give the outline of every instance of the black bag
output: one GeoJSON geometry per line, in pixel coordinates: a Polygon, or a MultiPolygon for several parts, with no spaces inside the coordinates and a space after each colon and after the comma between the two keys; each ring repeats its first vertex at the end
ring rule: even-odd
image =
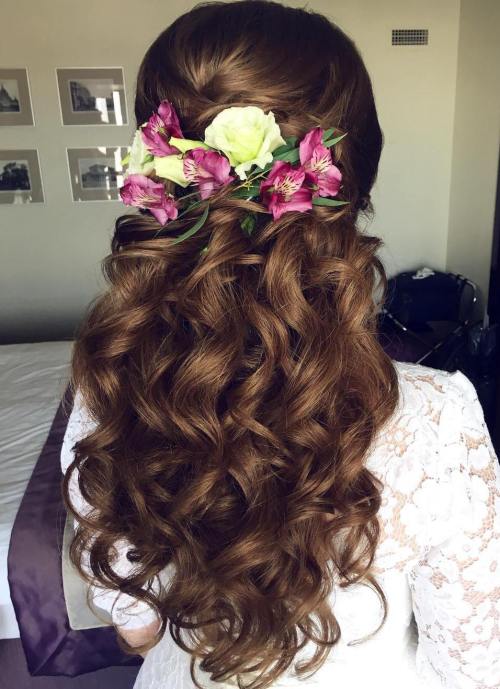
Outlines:
{"type": "Polygon", "coordinates": [[[389,279],[386,300],[381,316],[380,329],[381,342],[388,354],[397,360],[419,363],[435,368],[450,371],[461,370],[471,381],[475,387],[484,411],[486,422],[492,436],[495,419],[497,391],[497,380],[499,372],[500,324],[485,326],[482,319],[472,321],[477,288],[474,283],[461,275],[422,268],[413,272],[402,272],[389,279]]]}
{"type": "Polygon", "coordinates": [[[464,296],[464,291],[470,282],[461,275],[436,271],[428,268],[423,268],[412,272],[402,272],[388,280],[388,287],[385,307],[400,323],[413,330],[428,330],[427,321],[451,321],[460,322],[462,316],[464,296]]]}

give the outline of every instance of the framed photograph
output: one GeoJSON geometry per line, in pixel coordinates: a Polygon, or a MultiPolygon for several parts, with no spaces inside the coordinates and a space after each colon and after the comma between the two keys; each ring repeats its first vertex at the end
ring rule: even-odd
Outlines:
{"type": "Polygon", "coordinates": [[[121,161],[128,153],[130,147],[125,146],[121,147],[68,148],[67,153],[73,200],[78,201],[99,201],[120,200],[119,189],[123,184],[123,176],[124,172],[121,161]]]}
{"type": "Polygon", "coordinates": [[[0,154],[0,204],[21,204],[39,202],[44,202],[44,197],[37,149],[1,149],[0,154]]]}
{"type": "Polygon", "coordinates": [[[27,125],[34,125],[28,78],[27,69],[23,68],[0,68],[0,126],[27,125]]]}
{"type": "Polygon", "coordinates": [[[123,72],[122,68],[57,68],[56,72],[63,125],[128,125],[123,72]]]}

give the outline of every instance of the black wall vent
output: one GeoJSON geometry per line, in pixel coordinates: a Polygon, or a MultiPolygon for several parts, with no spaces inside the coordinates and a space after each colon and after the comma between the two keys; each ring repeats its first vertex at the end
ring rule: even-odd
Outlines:
{"type": "Polygon", "coordinates": [[[428,45],[428,29],[396,29],[392,31],[392,45],[428,45]]]}

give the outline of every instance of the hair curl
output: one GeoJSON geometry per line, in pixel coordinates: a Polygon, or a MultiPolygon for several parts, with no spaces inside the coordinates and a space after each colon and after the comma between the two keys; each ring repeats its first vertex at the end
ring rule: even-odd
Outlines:
{"type": "MultiPolygon", "coordinates": [[[[342,586],[367,581],[382,598],[386,620],[387,601],[371,570],[379,535],[380,482],[363,464],[375,435],[396,409],[399,394],[395,366],[378,342],[376,288],[388,289],[384,268],[376,254],[383,241],[356,228],[359,210],[372,214],[370,190],[376,177],[382,141],[369,75],[353,42],[323,15],[262,0],[202,3],[176,20],[150,45],[138,73],[135,109],[138,126],[166,99],[170,100],[178,111],[185,137],[199,139],[214,116],[229,105],[256,105],[274,113],[284,136],[301,136],[315,125],[349,133],[335,148],[336,163],[343,173],[342,197],[351,203],[335,209],[315,206],[309,213],[288,212],[274,222],[260,203],[228,198],[228,187],[211,196],[209,219],[197,234],[175,245],[170,237],[144,239],[140,233],[160,227],[150,214],[128,214],[117,219],[111,254],[102,261],[109,289],[92,302],[76,334],[72,360],[71,386],[79,389],[98,428],[75,446],[75,458],[63,482],[67,508],[71,511],[67,482],[77,466],[83,495],[94,508],[71,544],[71,558],[84,576],[80,557],[88,550],[95,580],[106,587],[120,589],[155,606],[163,621],[155,643],[168,628],[176,643],[191,655],[192,681],[196,656],[215,682],[255,677],[248,687],[263,689],[280,677],[309,638],[318,646],[311,661],[294,667],[300,676],[317,671],[342,633],[329,602],[335,572],[342,586]],[[124,537],[133,544],[137,573],[122,579],[111,569],[113,542],[124,537]],[[169,586],[156,595],[147,585],[170,564],[175,571],[169,586]],[[250,210],[259,218],[251,237],[241,231],[240,222],[250,210]],[[190,648],[178,632],[183,628],[192,630],[190,648]]],[[[183,231],[194,221],[185,217],[170,224],[183,231]]]]}

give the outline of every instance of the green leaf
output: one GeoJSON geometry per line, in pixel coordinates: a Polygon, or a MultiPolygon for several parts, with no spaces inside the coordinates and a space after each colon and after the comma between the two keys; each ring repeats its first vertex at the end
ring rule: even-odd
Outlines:
{"type": "Polygon", "coordinates": [[[274,159],[283,161],[293,163],[298,161],[300,157],[298,148],[294,148],[294,149],[286,151],[277,155],[273,154],[274,159]]]}
{"type": "Polygon", "coordinates": [[[243,187],[234,191],[231,195],[234,198],[243,198],[248,200],[254,196],[258,195],[260,187],[257,185],[251,185],[247,187],[243,187]]]}
{"type": "Polygon", "coordinates": [[[201,200],[197,200],[192,202],[184,209],[182,211],[177,217],[177,220],[181,218],[192,210],[196,208],[201,205],[202,205],[203,201],[201,200]]]}
{"type": "Polygon", "coordinates": [[[323,141],[323,143],[330,138],[333,133],[336,130],[333,127],[325,130],[324,130],[322,139],[323,141]]]}
{"type": "Polygon", "coordinates": [[[248,214],[240,223],[241,227],[246,233],[249,237],[253,231],[255,226],[256,218],[255,214],[248,214]]]}
{"type": "Polygon", "coordinates": [[[272,153],[274,158],[276,158],[276,156],[295,148],[297,144],[298,139],[297,135],[284,138],[286,143],[275,149],[272,153]]]}
{"type": "Polygon", "coordinates": [[[316,197],[312,199],[312,205],[327,206],[338,206],[345,205],[349,203],[348,201],[342,201],[325,197],[316,197]]]}
{"type": "MultiPolygon", "coordinates": [[[[273,157],[273,161],[264,168],[264,170],[268,169],[271,167],[275,160],[289,160],[288,156],[293,152],[297,150],[298,151],[297,147],[298,137],[296,136],[285,137],[286,144],[282,145],[276,149],[272,153],[273,157]]],[[[298,156],[296,159],[298,160],[298,156]]]]}
{"type": "Polygon", "coordinates": [[[209,208],[208,202],[204,211],[200,218],[197,221],[191,228],[175,239],[172,243],[176,244],[193,235],[203,226],[208,216],[209,208]]]}
{"type": "Polygon", "coordinates": [[[332,139],[324,140],[324,146],[326,147],[330,147],[337,143],[347,135],[347,132],[342,135],[334,138],[332,139]]]}
{"type": "Polygon", "coordinates": [[[261,175],[264,173],[267,173],[271,169],[274,164],[275,161],[274,160],[269,163],[261,170],[260,170],[258,174],[261,175]]]}

